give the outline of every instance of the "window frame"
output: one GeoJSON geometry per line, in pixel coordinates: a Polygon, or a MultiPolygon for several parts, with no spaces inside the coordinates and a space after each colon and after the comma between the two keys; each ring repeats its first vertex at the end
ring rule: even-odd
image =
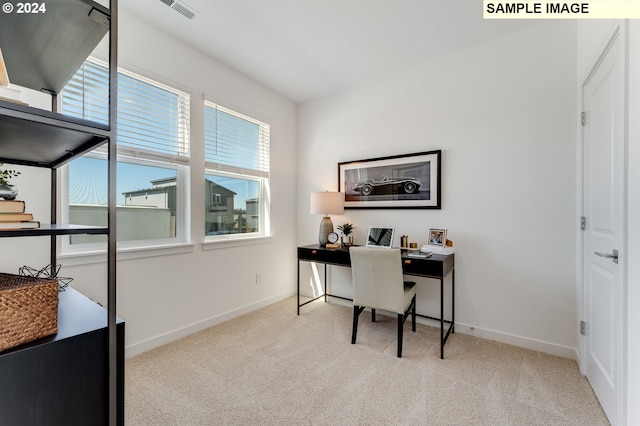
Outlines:
{"type": "MultiPolygon", "coordinates": [[[[222,242],[225,245],[241,245],[250,244],[258,240],[267,240],[271,238],[270,197],[271,165],[270,167],[271,145],[270,139],[271,131],[271,125],[259,119],[247,115],[235,109],[231,109],[220,102],[209,99],[205,96],[203,104],[203,129],[204,171],[203,180],[207,181],[206,177],[211,175],[258,182],[259,216],[259,232],[236,233],[213,235],[206,235],[206,228],[203,237],[203,249],[218,248],[222,242]],[[269,164],[269,170],[255,173],[245,173],[235,170],[216,169],[207,159],[206,152],[207,148],[206,129],[207,125],[206,114],[207,107],[218,108],[226,113],[260,126],[260,133],[267,131],[267,146],[266,151],[269,164]]],[[[206,213],[210,207],[206,205],[206,190],[203,196],[205,217],[203,225],[206,225],[206,213]]],[[[264,139],[258,143],[265,144],[264,139]]],[[[264,146],[257,149],[263,150],[264,146]]]]}
{"type": "MultiPolygon", "coordinates": [[[[180,156],[158,153],[128,146],[117,146],[117,162],[137,165],[170,169],[176,171],[176,214],[175,237],[142,240],[118,241],[117,253],[130,253],[125,257],[134,258],[192,251],[191,234],[190,178],[191,142],[190,130],[191,114],[191,94],[178,88],[145,76],[119,67],[118,73],[176,94],[181,98],[180,105],[186,106],[186,114],[178,114],[179,127],[184,130],[178,134],[182,144],[186,149],[187,155],[180,156]]],[[[89,261],[82,261],[77,264],[100,262],[107,249],[107,242],[70,244],[70,235],[57,239],[61,258],[85,257],[89,261]]],[[[58,169],[58,216],[62,223],[69,223],[69,165],[67,164],[58,169]]],[[[100,147],[86,154],[84,157],[107,160],[107,147],[100,147]]],[[[100,66],[107,67],[105,62],[95,58],[87,59],[100,66]]],[[[63,94],[58,99],[58,108],[62,110],[63,94]]]]}
{"type": "MultiPolygon", "coordinates": [[[[258,197],[261,202],[259,202],[259,229],[269,229],[270,227],[265,225],[264,222],[265,213],[268,211],[268,207],[264,205],[265,203],[265,185],[264,178],[229,173],[227,172],[213,171],[210,169],[205,168],[205,181],[207,180],[206,177],[211,175],[249,181],[253,181],[258,183],[258,197]]],[[[212,235],[206,235],[206,230],[204,242],[220,242],[224,241],[261,238],[268,237],[270,236],[270,232],[253,232],[235,233],[212,235]]],[[[209,211],[209,207],[205,204],[205,212],[210,212],[209,211]]],[[[206,213],[205,214],[205,225],[206,223],[206,213]]]]}

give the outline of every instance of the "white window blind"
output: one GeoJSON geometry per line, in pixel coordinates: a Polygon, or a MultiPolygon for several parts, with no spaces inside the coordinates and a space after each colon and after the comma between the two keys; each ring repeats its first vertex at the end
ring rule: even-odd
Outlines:
{"type": "Polygon", "coordinates": [[[119,147],[129,147],[135,151],[139,150],[163,154],[181,162],[188,162],[189,152],[188,134],[189,124],[189,111],[188,96],[167,87],[152,83],[138,76],[132,77],[121,72],[118,81],[118,115],[117,142],[119,147]]]}
{"type": "Polygon", "coordinates": [[[269,178],[270,162],[270,126],[264,123],[205,100],[205,159],[207,169],[235,174],[265,178],[269,178]]]}
{"type": "MultiPolygon", "coordinates": [[[[149,159],[168,160],[182,164],[189,163],[189,95],[140,76],[131,74],[123,70],[118,71],[117,141],[119,156],[142,157],[149,159]]],[[[102,123],[108,123],[108,68],[92,61],[86,61],[70,81],[63,93],[62,113],[102,123]]]]}
{"type": "Polygon", "coordinates": [[[64,89],[62,99],[62,111],[64,114],[104,124],[108,124],[109,104],[109,76],[107,68],[92,62],[86,61],[67,84],[64,89]]]}

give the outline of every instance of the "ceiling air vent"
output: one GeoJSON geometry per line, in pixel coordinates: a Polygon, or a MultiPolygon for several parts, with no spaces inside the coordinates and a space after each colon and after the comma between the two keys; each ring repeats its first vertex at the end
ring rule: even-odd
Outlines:
{"type": "Polygon", "coordinates": [[[195,19],[197,12],[192,8],[184,3],[184,2],[172,0],[159,0],[164,4],[171,7],[175,11],[190,20],[195,19]]]}

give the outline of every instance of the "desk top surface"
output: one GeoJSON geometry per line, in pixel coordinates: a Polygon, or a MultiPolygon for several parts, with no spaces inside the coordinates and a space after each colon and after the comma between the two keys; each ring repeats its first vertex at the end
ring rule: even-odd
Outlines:
{"type": "MultiPolygon", "coordinates": [[[[401,249],[401,253],[403,264],[403,269],[406,274],[429,277],[445,277],[454,267],[455,255],[432,254],[430,257],[424,258],[409,257],[408,254],[412,251],[401,249]]],[[[342,266],[350,266],[349,246],[338,248],[327,248],[315,243],[314,245],[302,246],[298,246],[298,260],[304,260],[314,262],[318,262],[342,266]]]]}
{"type": "MultiPolygon", "coordinates": [[[[298,249],[309,250],[317,250],[343,252],[348,252],[350,246],[344,246],[340,248],[327,248],[318,244],[313,244],[311,245],[303,246],[299,246],[298,249]]],[[[438,261],[445,261],[446,259],[454,257],[454,254],[444,254],[432,253],[430,257],[426,258],[438,261]]],[[[401,248],[401,256],[404,258],[409,258],[408,254],[419,250],[410,250],[401,248]]]]}

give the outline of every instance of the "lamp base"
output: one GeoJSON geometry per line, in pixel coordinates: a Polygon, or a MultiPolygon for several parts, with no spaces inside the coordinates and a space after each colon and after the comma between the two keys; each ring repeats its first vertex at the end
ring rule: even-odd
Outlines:
{"type": "Polygon", "coordinates": [[[328,242],[328,235],[335,230],[334,229],[333,224],[329,216],[324,216],[320,224],[319,231],[319,244],[324,247],[328,242]]]}

